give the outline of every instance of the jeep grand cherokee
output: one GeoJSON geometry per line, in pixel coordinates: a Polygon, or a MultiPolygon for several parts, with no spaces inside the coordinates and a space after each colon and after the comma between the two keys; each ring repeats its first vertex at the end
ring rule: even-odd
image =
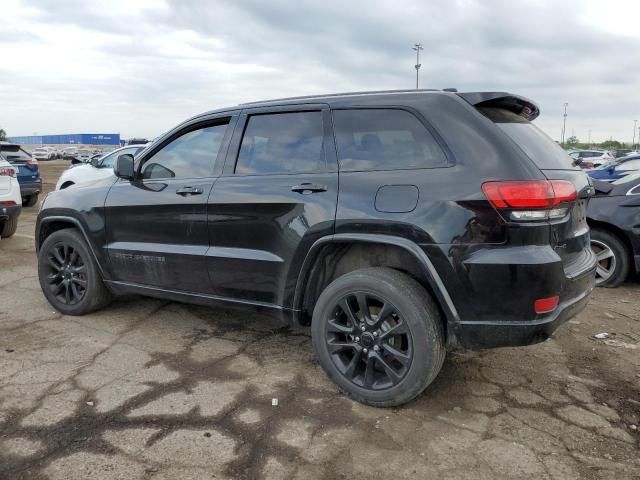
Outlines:
{"type": "Polygon", "coordinates": [[[585,209],[594,187],[563,150],[531,123],[540,114],[536,104],[520,96],[504,93],[465,93],[417,90],[328,95],[261,102],[213,111],[189,119],[155,141],[134,162],[130,154],[117,157],[115,175],[87,186],[49,193],[38,216],[36,237],[41,288],[49,302],[63,314],[82,315],[106,306],[114,294],[133,293],[208,305],[228,304],[271,312],[289,323],[311,325],[313,347],[323,368],[340,389],[358,401],[379,406],[399,405],[419,395],[438,374],[447,349],[526,345],[545,340],[557,327],[585,307],[594,285],[595,258],[590,248],[585,209]]]}

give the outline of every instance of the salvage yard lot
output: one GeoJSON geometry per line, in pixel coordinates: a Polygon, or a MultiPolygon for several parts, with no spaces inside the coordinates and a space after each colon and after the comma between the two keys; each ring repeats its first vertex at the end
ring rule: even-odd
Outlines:
{"type": "MultiPolygon", "coordinates": [[[[52,310],[39,290],[33,236],[37,208],[24,209],[16,236],[0,242],[0,478],[74,479],[275,478],[444,478],[627,479],[640,478],[640,284],[637,280],[617,289],[596,289],[587,310],[558,330],[553,339],[533,347],[450,353],[438,378],[420,398],[399,409],[375,409],[352,402],[340,394],[313,360],[309,332],[281,328],[267,317],[135,297],[118,300],[106,310],[83,317],[65,317],[52,310]],[[608,332],[607,339],[595,339],[594,334],[608,332]]],[[[46,191],[51,190],[67,161],[41,162],[46,191]]]]}

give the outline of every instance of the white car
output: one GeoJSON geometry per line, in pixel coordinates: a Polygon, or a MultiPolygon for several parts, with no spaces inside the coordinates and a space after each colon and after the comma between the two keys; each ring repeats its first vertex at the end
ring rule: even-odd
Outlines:
{"type": "Polygon", "coordinates": [[[591,169],[599,167],[606,163],[614,160],[614,156],[608,151],[590,150],[577,150],[569,152],[569,154],[577,163],[582,169],[591,169]]]}
{"type": "Polygon", "coordinates": [[[54,160],[56,157],[56,153],[54,149],[50,147],[39,147],[34,149],[32,153],[32,157],[37,160],[54,160]]]}
{"type": "Polygon", "coordinates": [[[20,187],[17,178],[17,169],[4,159],[0,159],[0,239],[12,236],[16,231],[18,223],[18,218],[22,208],[22,197],[20,191],[20,187]]]}
{"type": "Polygon", "coordinates": [[[119,155],[126,154],[136,155],[140,152],[145,149],[147,145],[133,145],[123,147],[115,150],[89,163],[82,163],[72,166],[62,173],[56,185],[56,190],[61,190],[75,185],[87,183],[111,176],[113,176],[113,168],[116,160],[119,155]]]}

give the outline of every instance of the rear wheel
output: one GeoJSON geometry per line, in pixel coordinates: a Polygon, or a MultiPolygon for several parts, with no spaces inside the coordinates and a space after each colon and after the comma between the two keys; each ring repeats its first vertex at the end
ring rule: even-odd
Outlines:
{"type": "Polygon", "coordinates": [[[6,238],[10,237],[15,234],[18,224],[18,216],[8,218],[3,225],[0,225],[1,229],[0,230],[0,238],[6,238]]]}
{"type": "Polygon", "coordinates": [[[24,207],[31,207],[37,204],[37,203],[39,196],[38,194],[33,194],[23,198],[23,203],[22,203],[24,207]]]}
{"type": "Polygon", "coordinates": [[[629,256],[626,247],[617,236],[607,231],[600,229],[591,229],[591,249],[595,253],[597,258],[596,279],[596,285],[602,287],[617,287],[626,279],[629,269],[629,256]]]}
{"type": "Polygon", "coordinates": [[[56,231],[45,240],[40,249],[38,257],[38,270],[40,286],[45,296],[51,305],[63,314],[74,315],[82,315],[99,309],[107,305],[111,299],[111,294],[102,281],[98,267],[81,234],[76,230],[71,228],[56,231]]]}
{"type": "Polygon", "coordinates": [[[437,306],[422,286],[409,276],[390,268],[366,268],[349,273],[335,280],[322,292],[315,306],[312,322],[312,338],[315,352],[323,369],[342,391],[354,399],[366,404],[384,407],[400,405],[413,399],[433,381],[441,368],[445,355],[443,328],[437,306]]]}

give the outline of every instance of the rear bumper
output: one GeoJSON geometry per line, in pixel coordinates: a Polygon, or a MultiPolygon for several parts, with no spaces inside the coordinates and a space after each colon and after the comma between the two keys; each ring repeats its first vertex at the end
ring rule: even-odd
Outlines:
{"type": "Polygon", "coordinates": [[[4,221],[10,218],[16,217],[20,215],[22,209],[22,205],[17,205],[13,206],[9,206],[5,207],[0,205],[0,221],[4,221]]]}
{"type": "Polygon", "coordinates": [[[566,280],[558,307],[550,314],[539,315],[540,318],[528,321],[488,322],[460,322],[456,331],[457,343],[464,348],[475,349],[530,345],[544,341],[550,337],[557,328],[583,310],[586,306],[595,285],[595,262],[580,275],[566,280]]]}
{"type": "Polygon", "coordinates": [[[24,182],[20,183],[20,191],[22,196],[28,195],[39,194],[42,190],[42,180],[41,179],[34,181],[24,182]]]}

